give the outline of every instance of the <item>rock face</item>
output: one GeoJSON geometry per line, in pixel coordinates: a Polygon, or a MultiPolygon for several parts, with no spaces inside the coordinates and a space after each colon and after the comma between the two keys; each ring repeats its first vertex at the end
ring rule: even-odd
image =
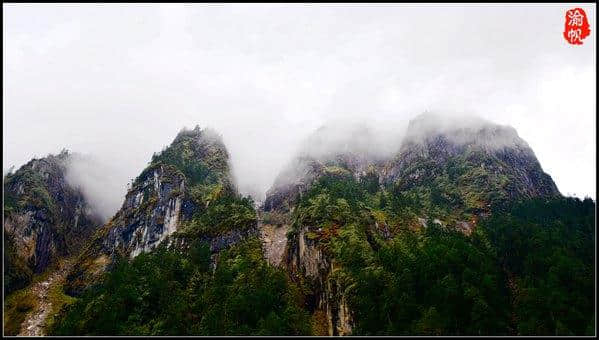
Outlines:
{"type": "Polygon", "coordinates": [[[270,224],[265,224],[263,225],[259,225],[260,235],[264,251],[265,258],[272,266],[280,266],[282,261],[287,244],[287,233],[290,229],[289,226],[284,224],[277,226],[270,224]]]}
{"type": "Polygon", "coordinates": [[[336,264],[334,259],[330,258],[324,250],[320,247],[318,243],[308,237],[307,233],[311,227],[304,227],[299,230],[297,237],[292,238],[289,242],[286,257],[286,267],[289,271],[292,277],[302,276],[310,282],[314,293],[308,297],[311,311],[318,310],[324,311],[327,317],[328,329],[328,335],[347,335],[351,334],[353,323],[353,319],[345,297],[338,281],[332,274],[335,272],[336,264]]]}
{"type": "Polygon", "coordinates": [[[263,205],[263,210],[268,212],[274,210],[289,211],[297,199],[308,189],[315,179],[319,177],[324,171],[324,167],[321,163],[310,157],[300,157],[282,173],[278,176],[273,186],[266,194],[265,201],[263,205]]]}
{"type": "Polygon", "coordinates": [[[59,257],[72,255],[77,252],[86,239],[92,234],[101,223],[100,219],[93,211],[80,190],[69,185],[65,177],[69,159],[72,155],[65,150],[59,154],[32,160],[13,173],[7,174],[4,179],[4,193],[5,197],[4,208],[5,256],[5,288],[7,292],[22,287],[28,283],[32,273],[40,273],[59,257]]]}
{"type": "Polygon", "coordinates": [[[210,251],[213,253],[217,253],[220,251],[238,243],[247,238],[254,236],[258,234],[257,228],[250,228],[243,230],[234,230],[230,231],[223,235],[215,236],[205,236],[199,239],[206,242],[210,245],[210,251]]]}
{"type": "Polygon", "coordinates": [[[185,187],[185,177],[170,165],[159,164],[144,172],[144,176],[137,181],[135,185],[127,194],[122,207],[111,221],[112,226],[103,242],[104,251],[111,253],[117,249],[122,253],[128,254],[132,257],[151,250],[176,231],[181,221],[189,218],[195,206],[190,199],[184,197],[185,187]]]}

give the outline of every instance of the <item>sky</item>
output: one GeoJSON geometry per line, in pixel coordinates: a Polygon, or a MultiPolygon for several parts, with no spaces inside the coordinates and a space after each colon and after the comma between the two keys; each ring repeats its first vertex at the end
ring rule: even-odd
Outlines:
{"type": "Polygon", "coordinates": [[[58,152],[63,148],[94,157],[104,164],[91,179],[106,182],[104,195],[115,201],[113,209],[120,207],[128,182],[139,174],[154,153],[169,145],[182,127],[210,127],[218,131],[229,149],[233,170],[241,191],[260,198],[298,149],[303,139],[321,126],[336,121],[364,121],[399,134],[408,120],[425,111],[473,114],[496,123],[513,126],[534,151],[545,172],[550,173],[562,194],[596,198],[596,126],[595,4],[516,5],[284,4],[52,4],[3,4],[3,170],[22,165],[32,158],[58,152]],[[562,35],[566,9],[582,7],[589,18],[591,33],[582,45],[569,45],[562,35]]]}

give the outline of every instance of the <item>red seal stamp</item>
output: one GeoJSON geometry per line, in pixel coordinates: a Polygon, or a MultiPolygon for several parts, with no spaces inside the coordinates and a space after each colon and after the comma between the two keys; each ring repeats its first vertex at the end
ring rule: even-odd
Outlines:
{"type": "Polygon", "coordinates": [[[583,41],[590,33],[590,28],[585,11],[581,8],[574,8],[566,11],[565,20],[565,29],[563,33],[564,38],[571,44],[578,45],[582,45],[583,41]]]}

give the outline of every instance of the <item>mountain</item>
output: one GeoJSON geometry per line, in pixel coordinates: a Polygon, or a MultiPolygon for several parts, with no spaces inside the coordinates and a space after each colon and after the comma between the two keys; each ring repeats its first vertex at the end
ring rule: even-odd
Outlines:
{"type": "MultiPolygon", "coordinates": [[[[548,214],[548,210],[560,206],[576,215],[576,209],[588,209],[590,202],[564,200],[550,176],[544,173],[532,150],[511,127],[502,126],[474,118],[455,120],[424,113],[411,121],[401,144],[385,157],[374,157],[368,148],[324,148],[328,151],[315,157],[313,152],[301,152],[288,169],[279,176],[268,193],[264,205],[263,220],[285,230],[288,235],[281,261],[294,281],[304,286],[308,310],[318,321],[322,335],[375,334],[480,334],[480,323],[485,323],[483,334],[517,334],[517,327],[528,327],[507,319],[515,307],[502,297],[512,294],[514,275],[509,266],[497,267],[495,258],[506,252],[509,245],[488,240],[490,220],[533,205],[539,214],[548,214]],[[551,202],[542,208],[536,202],[551,202]]],[[[350,145],[359,134],[345,133],[345,142],[339,145],[350,145]]],[[[588,251],[592,230],[582,232],[588,251]]],[[[588,303],[575,307],[588,312],[588,303]]],[[[551,224],[564,222],[556,217],[551,224]]],[[[581,226],[590,227],[588,218],[581,226]]],[[[591,209],[580,215],[589,217],[591,209]]],[[[573,249],[574,243],[568,243],[568,249],[573,249]]]]}
{"type": "Polygon", "coordinates": [[[394,195],[400,195],[404,200],[402,204],[411,206],[415,214],[440,221],[447,220],[466,230],[472,229],[472,221],[487,214],[491,207],[500,207],[510,202],[541,197],[561,197],[560,193],[551,177],[543,171],[533,151],[512,127],[494,124],[475,117],[452,118],[428,113],[424,113],[410,121],[405,135],[394,151],[380,152],[382,142],[376,140],[373,132],[364,126],[357,126],[340,134],[329,127],[323,127],[308,138],[302,151],[277,178],[267,193],[262,209],[267,212],[289,213],[295,203],[320,177],[352,175],[356,180],[368,182],[370,191],[377,191],[379,187],[394,195]]]}
{"type": "Polygon", "coordinates": [[[348,124],[340,126],[324,126],[320,128],[303,141],[299,153],[277,177],[272,187],[267,191],[265,201],[262,209],[267,212],[274,211],[288,212],[300,196],[319,178],[325,175],[336,175],[341,176],[349,174],[357,178],[381,171],[386,159],[381,150],[388,146],[378,139],[375,133],[369,126],[348,124]]]}
{"type": "Polygon", "coordinates": [[[387,166],[383,179],[386,184],[395,183],[403,190],[432,185],[441,191],[440,196],[449,194],[443,185],[446,184],[462,191],[461,196],[466,192],[471,194],[471,199],[464,203],[466,209],[473,211],[484,208],[486,204],[498,203],[526,198],[561,196],[550,176],[544,173],[534,153],[525,141],[521,139],[513,127],[497,125],[474,117],[450,118],[429,113],[421,115],[410,121],[407,132],[399,152],[387,166]]]}
{"type": "Polygon", "coordinates": [[[264,258],[253,199],[239,195],[231,177],[228,153],[220,137],[213,130],[196,128],[179,132],[171,145],[153,156],[150,163],[133,182],[119,211],[98,230],[67,276],[63,291],[77,298],[76,303],[61,311],[56,322],[49,330],[50,334],[182,335],[307,334],[309,318],[301,307],[298,288],[286,279],[284,272],[269,265],[264,258]]]}
{"type": "MultiPolygon", "coordinates": [[[[95,229],[70,254],[79,254],[60,274],[10,294],[7,306],[11,334],[31,323],[44,330],[33,334],[68,335],[565,335],[593,335],[594,330],[595,201],[562,196],[550,176],[545,173],[530,146],[511,128],[475,118],[450,119],[426,113],[412,120],[406,130],[389,137],[366,125],[327,125],[310,135],[285,170],[277,176],[261,207],[239,193],[230,171],[229,154],[219,135],[210,129],[183,129],[168,147],[153,155],[148,165],[130,185],[122,206],[109,221],[95,229]]],[[[22,202],[43,202],[63,196],[50,188],[42,196],[37,189],[22,202]]],[[[4,208],[13,229],[18,225],[17,203],[14,199],[4,208]]],[[[5,182],[5,191],[20,192],[12,173],[5,182]]],[[[67,224],[81,219],[72,214],[63,216],[67,224]]],[[[65,240],[78,240],[73,233],[65,235],[65,240]]]]}
{"type": "Polygon", "coordinates": [[[32,160],[13,173],[8,173],[4,178],[4,283],[5,294],[25,286],[31,281],[32,275],[41,273],[60,258],[76,254],[88,238],[101,223],[101,219],[94,212],[79,188],[71,185],[67,178],[68,167],[73,155],[64,149],[60,154],[32,160]]]}
{"type": "Polygon", "coordinates": [[[190,234],[210,243],[213,251],[217,251],[239,241],[257,231],[252,204],[247,200],[241,199],[232,183],[229,166],[229,155],[220,137],[213,130],[196,128],[192,130],[182,130],[173,141],[171,145],[158,154],[154,154],[150,163],[133,182],[127,193],[121,209],[94,235],[94,239],[80,257],[74,271],[68,277],[67,291],[72,294],[78,294],[101,274],[117,256],[134,258],[143,252],[148,252],[164,242],[182,247],[190,234]],[[231,221],[219,221],[213,225],[204,225],[203,215],[212,212],[211,207],[222,202],[230,203],[237,200],[244,210],[231,225],[225,223],[231,221]]]}

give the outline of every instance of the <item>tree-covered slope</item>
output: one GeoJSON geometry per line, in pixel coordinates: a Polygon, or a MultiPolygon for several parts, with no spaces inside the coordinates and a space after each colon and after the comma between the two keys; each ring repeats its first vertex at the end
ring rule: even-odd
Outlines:
{"type": "Polygon", "coordinates": [[[467,234],[450,226],[430,220],[414,223],[409,208],[402,196],[389,194],[385,190],[369,192],[369,186],[349,176],[343,178],[324,176],[300,200],[294,210],[287,257],[287,267],[304,289],[309,311],[313,313],[323,312],[328,316],[329,334],[382,335],[580,335],[593,333],[594,269],[594,220],[595,204],[591,199],[555,198],[524,199],[490,212],[490,217],[481,219],[472,232],[467,234]]]}
{"type": "Polygon", "coordinates": [[[195,242],[185,251],[176,248],[168,249],[162,245],[152,252],[140,254],[132,260],[118,259],[113,269],[107,273],[102,282],[88,290],[68,309],[63,310],[50,334],[57,335],[296,335],[309,333],[309,315],[301,309],[301,298],[294,285],[288,281],[284,272],[267,264],[263,258],[259,240],[255,237],[251,237],[221,252],[215,264],[211,267],[211,251],[207,243],[195,242]]]}
{"type": "Polygon", "coordinates": [[[595,277],[596,231],[595,227],[596,213],[596,203],[588,198],[582,201],[575,198],[560,198],[551,200],[537,199],[514,204],[504,213],[493,214],[489,219],[484,221],[482,225],[489,241],[496,251],[498,262],[507,274],[511,290],[513,321],[513,327],[518,334],[567,335],[591,335],[595,333],[595,311],[596,293],[594,285],[595,277]]]}

